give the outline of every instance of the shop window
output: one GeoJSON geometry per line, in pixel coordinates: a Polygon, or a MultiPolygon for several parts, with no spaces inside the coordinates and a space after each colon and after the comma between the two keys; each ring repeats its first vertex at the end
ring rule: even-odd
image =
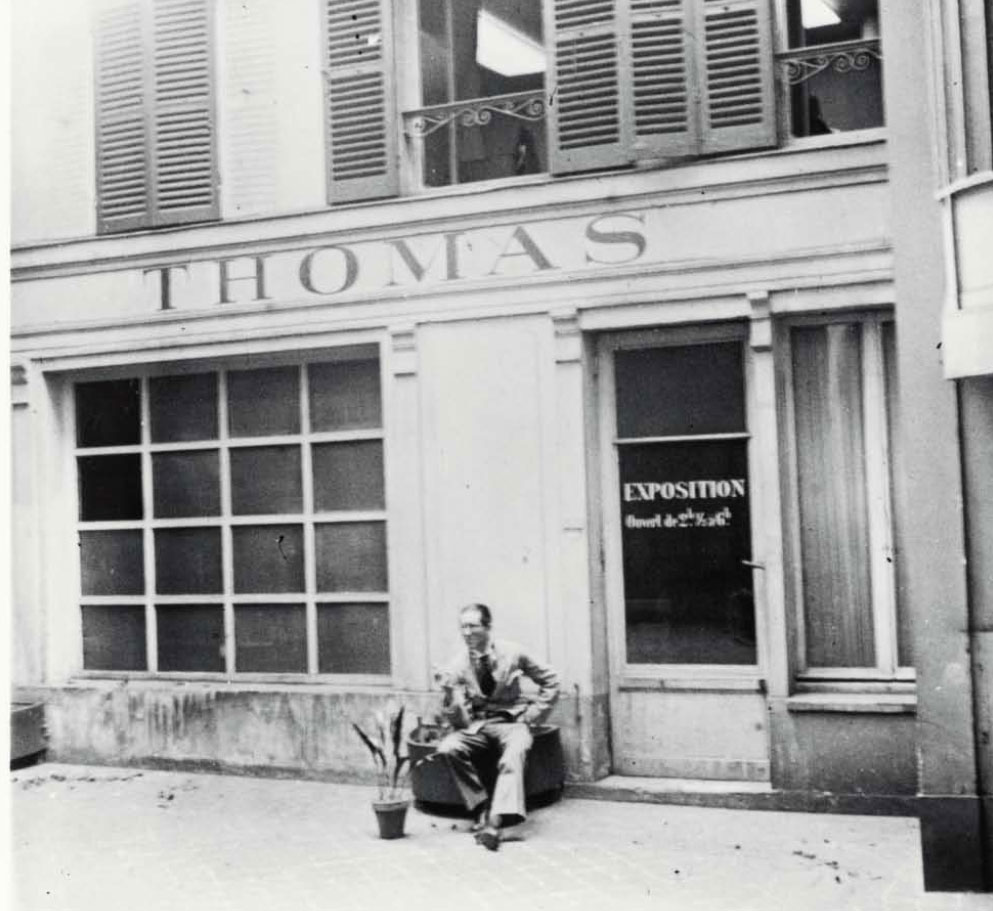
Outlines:
{"type": "Polygon", "coordinates": [[[83,663],[85,667],[95,670],[142,671],[147,670],[145,624],[145,612],[143,606],[86,604],[82,608],[83,663]]]}
{"type": "Polygon", "coordinates": [[[355,673],[363,670],[367,672],[388,673],[390,661],[389,654],[389,625],[388,612],[384,604],[373,603],[335,603],[318,605],[318,615],[319,669],[321,673],[355,673]]]}
{"type": "Polygon", "coordinates": [[[374,347],[341,349],[314,363],[240,370],[224,369],[75,384],[80,570],[84,671],[388,675],[390,650],[386,512],[379,363],[374,347]]]}
{"type": "Polygon", "coordinates": [[[220,470],[219,453],[215,450],[185,452],[159,452],[152,455],[154,515],[158,518],[177,518],[197,516],[216,516],[220,514],[220,470]]]}
{"type": "Polygon", "coordinates": [[[162,671],[205,672],[221,673],[225,670],[223,612],[221,606],[210,604],[186,604],[178,605],[156,604],[158,670],[162,671]]]}
{"type": "Polygon", "coordinates": [[[617,472],[623,582],[625,662],[629,665],[754,665],[757,661],[751,560],[750,495],[744,377],[743,345],[737,341],[616,350],[613,355],[617,472]]]}
{"type": "Polygon", "coordinates": [[[791,134],[797,137],[816,136],[881,126],[883,122],[882,61],[879,27],[878,0],[787,0],[787,22],[788,50],[780,56],[783,78],[789,93],[789,126],[791,134]]]}
{"type": "Polygon", "coordinates": [[[305,673],[307,669],[306,607],[301,604],[264,604],[260,605],[242,605],[235,608],[235,629],[237,669],[242,672],[305,673]]]}
{"type": "Polygon", "coordinates": [[[209,220],[218,218],[211,12],[210,0],[99,0],[95,25],[97,180],[97,230],[107,233],[209,220]]]}
{"type": "Polygon", "coordinates": [[[136,595],[144,593],[143,546],[141,530],[133,529],[81,531],[79,538],[81,573],[81,589],[83,595],[136,595]]]}
{"type": "Polygon", "coordinates": [[[912,662],[909,633],[897,615],[891,481],[892,398],[895,387],[892,324],[873,317],[797,325],[788,329],[789,440],[793,458],[790,474],[794,559],[788,561],[793,567],[801,673],[808,677],[895,677],[912,662]]]}

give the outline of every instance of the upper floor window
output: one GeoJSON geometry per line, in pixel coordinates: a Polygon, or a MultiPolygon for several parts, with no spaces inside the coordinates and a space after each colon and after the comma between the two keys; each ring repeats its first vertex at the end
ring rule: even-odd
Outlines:
{"type": "Polygon", "coordinates": [[[397,194],[403,183],[414,189],[546,171],[560,174],[631,165],[638,162],[775,146],[776,142],[771,0],[428,0],[324,0],[329,151],[329,195],[332,202],[397,194]]]}
{"type": "MultiPolygon", "coordinates": [[[[542,173],[561,175],[773,147],[786,135],[805,136],[877,125],[882,122],[881,69],[875,0],[306,0],[321,17],[321,76],[301,63],[309,79],[323,79],[327,194],[331,204],[390,197],[424,189],[542,173]],[[782,103],[777,123],[777,66],[782,103]]],[[[214,20],[217,0],[97,0],[96,79],[98,224],[102,233],[210,220],[219,217],[214,20]]],[[[227,72],[224,104],[234,105],[246,90],[238,80],[239,54],[251,53],[222,35],[227,72]]],[[[247,17],[263,17],[273,0],[241,0],[247,17]]],[[[286,86],[274,77],[273,104],[286,86]]]]}
{"type": "Polygon", "coordinates": [[[783,77],[789,93],[789,130],[792,135],[802,137],[875,127],[883,125],[882,73],[877,0],[788,0],[786,22],[788,51],[782,55],[783,77]]]}
{"type": "Polygon", "coordinates": [[[95,38],[98,231],[103,233],[200,221],[218,218],[212,31],[209,0],[101,0],[97,14],[95,38]]]}
{"type": "Polygon", "coordinates": [[[545,135],[545,77],[546,63],[541,0],[418,0],[420,90],[422,109],[406,120],[421,142],[414,148],[418,159],[416,169],[425,186],[438,186],[540,172],[547,169],[547,145],[545,135]]]}

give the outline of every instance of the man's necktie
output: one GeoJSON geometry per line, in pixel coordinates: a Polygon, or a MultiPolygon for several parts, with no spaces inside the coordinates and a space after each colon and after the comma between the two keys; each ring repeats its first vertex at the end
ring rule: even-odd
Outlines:
{"type": "Polygon", "coordinates": [[[492,672],[490,656],[486,653],[479,656],[478,663],[477,676],[480,688],[485,697],[489,697],[495,688],[495,681],[492,672]]]}

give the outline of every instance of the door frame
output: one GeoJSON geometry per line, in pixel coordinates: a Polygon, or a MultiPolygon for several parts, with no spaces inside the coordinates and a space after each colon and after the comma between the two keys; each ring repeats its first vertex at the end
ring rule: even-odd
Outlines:
{"type": "MultiPolygon", "coordinates": [[[[754,323],[738,321],[604,332],[597,339],[597,408],[599,433],[599,499],[602,506],[603,588],[608,651],[608,690],[611,722],[612,766],[618,767],[618,757],[612,753],[619,748],[617,699],[622,691],[766,694],[770,651],[770,624],[768,572],[781,574],[781,556],[769,553],[770,536],[761,532],[771,509],[768,494],[770,457],[774,483],[778,483],[774,416],[771,425],[761,418],[760,390],[775,399],[775,391],[763,389],[761,366],[771,367],[771,351],[758,351],[753,341],[754,323]],[[636,665],[626,662],[623,565],[616,424],[614,353],[619,350],[681,346],[731,341],[740,343],[742,354],[749,487],[752,492],[750,504],[750,534],[757,664],[750,665],[680,664],[636,665]],[[769,365],[759,365],[763,355],[769,358],[769,365]]],[[[771,752],[766,725],[766,756],[771,752]]],[[[764,772],[754,777],[768,778],[768,760],[764,772]]],[[[772,497],[778,510],[778,496],[772,497]]],[[[771,369],[766,379],[772,382],[771,369]]]]}

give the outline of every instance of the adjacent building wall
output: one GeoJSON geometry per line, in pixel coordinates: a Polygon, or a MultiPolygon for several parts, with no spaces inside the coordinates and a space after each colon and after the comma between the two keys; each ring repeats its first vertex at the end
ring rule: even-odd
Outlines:
{"type": "Polygon", "coordinates": [[[943,376],[940,346],[945,284],[941,212],[935,195],[938,176],[935,94],[907,96],[906,85],[920,84],[930,52],[928,45],[929,23],[922,7],[893,2],[883,4],[883,33],[887,49],[885,90],[889,143],[895,267],[902,474],[897,480],[899,537],[903,544],[904,586],[899,599],[912,618],[918,681],[918,779],[926,888],[983,888],[982,827],[977,785],[977,763],[968,595],[967,589],[959,418],[955,387],[943,376]]]}

